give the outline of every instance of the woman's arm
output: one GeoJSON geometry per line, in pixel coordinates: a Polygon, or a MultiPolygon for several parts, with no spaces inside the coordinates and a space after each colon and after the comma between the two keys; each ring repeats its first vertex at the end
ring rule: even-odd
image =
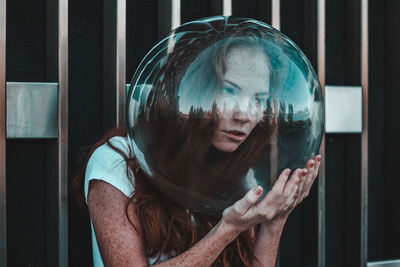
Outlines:
{"type": "Polygon", "coordinates": [[[258,262],[254,263],[254,266],[258,266],[273,267],[275,264],[280,238],[283,230],[284,225],[289,215],[297,205],[301,203],[303,199],[307,197],[314,181],[318,174],[320,164],[321,156],[317,155],[314,159],[307,162],[305,170],[296,170],[295,174],[301,179],[297,190],[292,200],[293,200],[281,213],[271,220],[269,221],[261,222],[254,250],[254,254],[258,260],[258,262]]]}
{"type": "MultiPolygon", "coordinates": [[[[128,221],[125,214],[125,204],[127,197],[112,185],[106,182],[99,180],[91,180],[89,185],[88,196],[88,206],[97,242],[103,262],[105,266],[148,266],[143,243],[139,235],[128,221]]],[[[134,214],[133,209],[129,207],[128,214],[137,228],[139,224],[139,220],[134,214]]]]}
{"type": "Polygon", "coordinates": [[[275,266],[279,244],[281,236],[286,220],[284,219],[282,220],[278,220],[272,224],[262,223],[260,225],[259,231],[257,237],[254,249],[254,254],[258,261],[253,262],[253,266],[258,266],[271,267],[275,266]]]}
{"type": "MultiPolygon", "coordinates": [[[[146,266],[148,265],[143,242],[140,235],[136,232],[126,218],[124,207],[127,197],[111,185],[105,182],[97,180],[92,180],[90,184],[88,196],[88,202],[89,210],[100,251],[105,266],[146,266]]],[[[210,266],[226,246],[238,236],[241,231],[233,225],[228,224],[222,219],[210,232],[197,243],[185,252],[175,257],[154,266],[210,266]]],[[[135,226],[140,230],[139,221],[133,210],[133,206],[131,204],[128,213],[135,226]]],[[[253,197],[254,203],[257,198],[253,197]]]]}

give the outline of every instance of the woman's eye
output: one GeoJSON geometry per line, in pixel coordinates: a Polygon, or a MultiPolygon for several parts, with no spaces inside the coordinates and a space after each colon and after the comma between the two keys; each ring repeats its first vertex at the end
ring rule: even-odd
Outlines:
{"type": "Polygon", "coordinates": [[[265,99],[261,97],[255,97],[255,103],[256,105],[260,105],[264,103],[266,103],[265,99]]]}
{"type": "Polygon", "coordinates": [[[227,94],[235,95],[233,94],[235,94],[235,90],[234,89],[229,87],[225,87],[224,89],[227,94]]]}

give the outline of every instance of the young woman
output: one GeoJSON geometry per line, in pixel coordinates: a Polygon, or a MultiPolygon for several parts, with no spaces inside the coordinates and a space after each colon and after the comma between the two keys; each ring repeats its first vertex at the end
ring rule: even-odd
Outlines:
{"type": "Polygon", "coordinates": [[[91,219],[94,266],[101,266],[191,266],[274,266],[279,242],[283,227],[290,213],[308,194],[317,175],[321,156],[309,160],[303,169],[285,170],[268,185],[260,187],[254,174],[270,149],[269,138],[277,129],[277,114],[269,114],[270,74],[270,59],[260,38],[232,36],[225,38],[215,35],[217,39],[203,38],[205,49],[197,44],[198,53],[190,51],[191,58],[184,57],[187,50],[177,47],[170,55],[158,83],[154,84],[146,103],[151,103],[137,116],[136,126],[127,129],[135,145],[135,155],[125,129],[116,129],[94,147],[85,170],[75,181],[75,188],[83,188],[91,219]],[[213,199],[219,199],[218,204],[226,207],[221,213],[218,208],[203,203],[212,203],[213,199]],[[181,76],[177,68],[186,69],[181,76]],[[158,173],[157,177],[148,174],[158,173]]]}

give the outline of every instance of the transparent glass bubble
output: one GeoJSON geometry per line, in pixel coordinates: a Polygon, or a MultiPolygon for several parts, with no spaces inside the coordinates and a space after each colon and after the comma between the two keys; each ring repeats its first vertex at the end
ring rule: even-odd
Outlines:
{"type": "Polygon", "coordinates": [[[257,185],[263,186],[265,194],[270,190],[280,173],[286,168],[293,170],[304,167],[307,161],[318,153],[323,133],[324,120],[322,91],[314,70],[302,51],[288,38],[268,25],[256,20],[221,16],[199,20],[184,24],[174,30],[148,53],[140,64],[132,80],[127,100],[127,125],[130,146],[139,164],[151,183],[169,198],[185,208],[208,214],[220,214],[226,208],[245,195],[247,191],[257,185]]]}

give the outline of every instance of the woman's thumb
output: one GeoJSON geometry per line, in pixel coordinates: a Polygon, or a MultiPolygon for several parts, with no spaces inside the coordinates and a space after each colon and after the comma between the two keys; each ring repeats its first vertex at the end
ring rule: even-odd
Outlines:
{"type": "Polygon", "coordinates": [[[255,203],[259,198],[262,195],[263,189],[261,186],[256,186],[253,188],[248,192],[246,194],[243,198],[236,202],[234,206],[235,206],[236,211],[243,215],[244,214],[251,208],[251,206],[255,204],[255,203]]]}

